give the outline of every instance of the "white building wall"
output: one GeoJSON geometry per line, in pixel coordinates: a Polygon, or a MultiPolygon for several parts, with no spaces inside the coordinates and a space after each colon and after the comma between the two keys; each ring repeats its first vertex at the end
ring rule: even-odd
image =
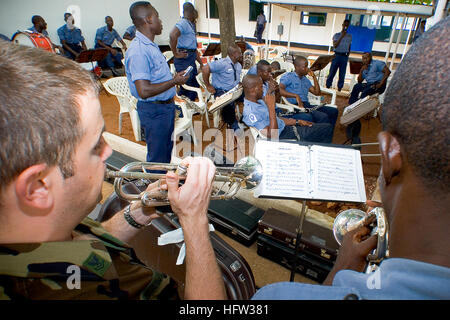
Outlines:
{"type": "MultiPolygon", "coordinates": [[[[328,46],[332,45],[332,38],[333,34],[340,31],[342,24],[345,19],[345,14],[337,13],[334,27],[334,31],[332,27],[333,23],[334,13],[327,13],[326,26],[309,26],[300,24],[300,11],[294,11],[292,15],[291,34],[290,38],[292,42],[303,44],[313,45],[328,46]]],[[[255,30],[256,21],[249,21],[249,0],[234,0],[234,6],[236,33],[238,37],[242,36],[252,38],[255,30]]],[[[288,41],[290,14],[290,10],[277,6],[273,6],[273,16],[271,36],[272,40],[288,41]],[[277,27],[281,22],[284,27],[284,32],[280,39],[277,33],[277,27]]],[[[197,24],[197,31],[204,33],[208,33],[208,21],[206,17],[206,0],[196,0],[196,7],[199,12],[199,16],[197,24]]],[[[209,26],[209,30],[211,34],[220,34],[219,19],[210,19],[209,26]]],[[[388,42],[374,42],[373,47],[373,51],[387,52],[388,42]]],[[[403,53],[404,45],[399,43],[398,50],[399,54],[403,53]]],[[[393,52],[395,45],[395,39],[390,51],[393,52]]],[[[269,31],[269,25],[267,23],[265,33],[269,31]]],[[[408,30],[402,31],[407,34],[408,30]]],[[[266,17],[268,21],[270,17],[266,17]]]]}
{"type": "MultiPolygon", "coordinates": [[[[64,14],[69,6],[77,6],[80,8],[81,18],[76,24],[81,23],[81,29],[86,40],[86,45],[91,49],[94,45],[95,33],[97,29],[105,25],[104,18],[109,15],[114,19],[114,27],[121,36],[122,36],[128,26],[132,25],[129,13],[129,7],[136,0],[42,0],[38,1],[20,0],[0,0],[0,33],[10,37],[18,30],[25,30],[32,26],[31,19],[32,15],[41,15],[46,21],[48,26],[47,29],[50,37],[54,43],[59,43],[59,39],[57,35],[57,29],[64,24],[64,14]]],[[[178,0],[151,0],[152,5],[159,11],[160,17],[163,22],[163,34],[155,39],[158,44],[168,44],[169,33],[179,18],[179,7],[178,0]]]]}

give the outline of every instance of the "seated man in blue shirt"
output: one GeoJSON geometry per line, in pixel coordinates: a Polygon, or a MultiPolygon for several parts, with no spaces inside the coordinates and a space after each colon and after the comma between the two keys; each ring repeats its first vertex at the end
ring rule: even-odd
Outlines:
{"type": "MultiPolygon", "coordinates": [[[[49,35],[47,31],[47,24],[43,17],[42,17],[38,15],[34,15],[31,20],[32,20],[33,27],[30,27],[28,30],[36,33],[40,33],[49,38],[49,35]]],[[[61,54],[65,53],[64,49],[60,46],[56,45],[52,42],[52,46],[54,50],[55,49],[57,48],[59,50],[61,54]]]]}
{"type": "MultiPolygon", "coordinates": [[[[280,91],[281,95],[287,97],[289,102],[308,109],[312,107],[308,100],[308,92],[318,96],[321,95],[321,91],[320,86],[314,72],[308,68],[308,62],[306,58],[302,56],[295,57],[294,63],[295,71],[284,74],[280,80],[280,91]],[[306,75],[312,76],[314,83],[314,87],[306,77],[306,75]]],[[[314,122],[319,123],[331,123],[334,132],[334,127],[338,116],[338,112],[337,108],[325,106],[322,106],[311,112],[314,122]]]]}
{"type": "Polygon", "coordinates": [[[124,39],[132,41],[135,37],[136,33],[136,28],[133,24],[132,26],[128,27],[125,32],[123,36],[123,40],[124,39]]]}
{"type": "MultiPolygon", "coordinates": [[[[202,68],[202,74],[207,90],[216,97],[220,96],[233,88],[240,83],[240,79],[242,68],[241,64],[239,62],[242,57],[241,49],[235,43],[228,48],[228,57],[210,62],[202,68]],[[212,73],[212,86],[208,79],[212,73]]],[[[236,130],[239,128],[235,112],[235,104],[234,102],[222,108],[222,117],[224,121],[228,126],[228,127],[236,130]]]]}
{"type": "MultiPolygon", "coordinates": [[[[265,97],[268,91],[270,83],[275,87],[274,95],[275,93],[276,102],[279,102],[281,98],[279,86],[272,76],[272,66],[265,60],[261,60],[255,65],[257,74],[263,81],[263,98],[265,97]]],[[[311,114],[304,112],[288,112],[276,106],[275,110],[278,116],[285,118],[291,118],[299,120],[305,120],[313,123],[313,118],[311,114]]],[[[247,74],[254,74],[250,73],[251,68],[247,74]]]]}
{"type": "Polygon", "coordinates": [[[332,129],[330,124],[323,123],[321,124],[314,124],[308,121],[289,118],[278,118],[275,112],[275,86],[271,83],[268,87],[265,97],[265,102],[263,99],[263,81],[258,75],[246,75],[243,80],[243,85],[245,96],[244,100],[243,121],[246,125],[260,130],[263,135],[271,139],[293,139],[300,141],[331,143],[332,137],[332,129]]]}
{"type": "MultiPolygon", "coordinates": [[[[170,34],[170,46],[174,56],[174,65],[177,72],[185,70],[190,66],[193,68],[189,75],[189,79],[186,84],[187,85],[198,88],[199,85],[196,79],[197,71],[196,60],[202,65],[201,60],[197,52],[197,44],[195,20],[196,16],[195,13],[195,9],[192,3],[187,2],[183,4],[183,18],[176,23],[170,34]]],[[[195,101],[197,97],[197,93],[180,87],[178,94],[181,96],[183,95],[189,98],[190,100],[195,101]]]]}
{"type": "Polygon", "coordinates": [[[66,22],[66,24],[60,27],[57,31],[59,37],[62,45],[65,50],[65,54],[69,59],[75,60],[79,56],[80,52],[87,49],[84,38],[80,29],[75,27],[74,20],[73,16],[69,13],[64,13],[64,19],[66,22]]]}
{"type": "Polygon", "coordinates": [[[135,38],[132,42],[129,49],[126,53],[125,59],[126,73],[132,95],[138,99],[137,109],[142,128],[144,129],[147,146],[147,162],[170,163],[173,145],[172,135],[174,130],[175,112],[176,106],[173,99],[176,94],[175,86],[184,84],[189,77],[183,76],[184,70],[172,76],[168,65],[164,56],[154,41],[156,35],[160,35],[162,31],[162,23],[156,10],[147,2],[135,2],[130,9],[130,15],[137,29],[135,38]]]}
{"type": "Polygon", "coordinates": [[[114,23],[112,18],[108,15],[105,19],[106,26],[97,29],[95,39],[95,49],[103,48],[108,50],[108,55],[101,61],[99,63],[100,66],[105,66],[111,70],[114,76],[118,76],[120,75],[116,68],[122,66],[122,62],[123,56],[119,48],[113,48],[112,45],[115,40],[119,41],[123,47],[126,52],[127,47],[120,36],[117,32],[113,27],[114,23]]]}
{"type": "Polygon", "coordinates": [[[33,26],[28,29],[28,30],[36,33],[40,33],[47,37],[49,36],[49,35],[46,29],[47,29],[47,24],[45,20],[40,16],[38,15],[34,15],[31,20],[33,25],[33,26]]]}
{"type": "MultiPolygon", "coordinates": [[[[450,299],[450,234],[448,230],[450,199],[450,174],[448,156],[448,141],[450,137],[450,118],[448,114],[450,91],[441,84],[450,82],[450,50],[442,50],[441,44],[448,40],[450,29],[450,16],[426,33],[412,45],[396,71],[385,97],[382,115],[383,131],[377,135],[380,143],[381,165],[379,180],[381,199],[388,220],[389,232],[389,257],[383,260],[376,271],[370,274],[362,273],[365,267],[367,254],[376,246],[376,235],[364,240],[370,229],[364,227],[351,231],[345,236],[333,269],[323,286],[291,282],[271,284],[262,288],[254,295],[254,299],[411,299],[450,299]]],[[[368,201],[369,206],[380,205],[368,201]]]]}
{"type": "MultiPolygon", "coordinates": [[[[372,54],[367,52],[363,54],[362,59],[363,64],[358,77],[358,83],[354,85],[349,101],[349,106],[358,100],[370,95],[377,93],[381,94],[385,91],[387,80],[391,72],[384,62],[372,59],[372,54]]],[[[352,144],[360,144],[361,142],[359,135],[361,128],[361,124],[360,120],[356,120],[356,121],[348,125],[346,129],[347,138],[352,140],[352,144]]]]}

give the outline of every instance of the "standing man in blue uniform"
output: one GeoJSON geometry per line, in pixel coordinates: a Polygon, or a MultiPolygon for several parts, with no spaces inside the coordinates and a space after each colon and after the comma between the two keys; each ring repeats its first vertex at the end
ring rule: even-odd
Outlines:
{"type": "Polygon", "coordinates": [[[88,49],[85,43],[85,40],[80,29],[75,27],[74,23],[74,19],[71,13],[64,13],[64,19],[66,22],[66,24],[60,27],[57,31],[59,37],[62,45],[65,50],[65,56],[73,60],[77,58],[81,51],[88,49]]]}
{"type": "Polygon", "coordinates": [[[331,87],[333,80],[338,69],[339,69],[338,91],[342,91],[341,90],[344,84],[347,65],[351,46],[352,38],[351,34],[347,33],[350,21],[346,19],[343,23],[341,32],[337,33],[333,36],[333,44],[335,55],[330,68],[329,75],[326,81],[326,87],[329,88],[331,87]]]}
{"type": "MultiPolygon", "coordinates": [[[[197,67],[195,62],[199,61],[200,65],[202,64],[197,52],[197,47],[196,28],[195,23],[196,15],[194,6],[191,3],[187,2],[183,6],[183,18],[176,23],[170,34],[170,46],[174,55],[174,63],[176,71],[179,72],[184,70],[190,66],[193,67],[188,80],[186,84],[193,87],[200,87],[196,79],[197,73],[197,67]]],[[[197,97],[197,93],[185,89],[180,86],[179,95],[183,95],[194,101],[197,97]]]]}
{"type": "MultiPolygon", "coordinates": [[[[358,99],[362,99],[370,95],[377,93],[381,94],[385,91],[388,77],[391,73],[390,69],[386,65],[383,61],[372,59],[372,54],[368,52],[363,54],[362,59],[363,64],[358,77],[358,83],[353,88],[349,100],[349,105],[355,103],[358,99]],[[366,83],[362,83],[365,79],[366,83]]],[[[347,138],[352,140],[352,144],[360,144],[361,142],[359,135],[361,128],[361,124],[360,120],[356,120],[356,121],[348,125],[346,129],[347,138]]]]}
{"type": "Polygon", "coordinates": [[[265,29],[266,23],[267,21],[263,11],[262,9],[260,13],[257,17],[256,31],[257,43],[259,44],[263,43],[262,39],[262,35],[265,29]]]}
{"type": "Polygon", "coordinates": [[[156,10],[147,2],[140,1],[132,5],[130,9],[130,16],[137,29],[135,37],[126,53],[125,59],[126,73],[132,95],[138,99],[137,109],[141,124],[145,132],[145,138],[147,145],[147,162],[170,163],[173,145],[172,136],[174,128],[175,112],[175,106],[173,98],[176,94],[175,85],[185,84],[189,76],[183,76],[184,71],[177,73],[173,78],[165,58],[154,41],[156,35],[160,35],[162,31],[162,23],[156,10]]]}
{"type": "Polygon", "coordinates": [[[105,64],[108,68],[110,68],[114,76],[118,76],[119,74],[114,67],[117,65],[122,65],[123,54],[118,50],[112,47],[114,40],[119,41],[122,45],[125,51],[127,50],[127,46],[122,39],[115,29],[112,28],[114,24],[113,19],[108,15],[105,19],[106,26],[100,28],[96,30],[95,45],[95,49],[104,48],[108,50],[108,55],[100,62],[105,64]]]}
{"type": "MultiPolygon", "coordinates": [[[[242,68],[241,64],[237,61],[241,61],[242,57],[241,49],[235,43],[228,48],[228,56],[219,60],[216,60],[209,63],[202,68],[202,74],[207,90],[216,97],[220,96],[229,91],[240,83],[240,79],[242,68]],[[212,85],[209,80],[209,79],[212,72],[212,85]]],[[[236,130],[239,129],[238,123],[236,119],[235,108],[235,104],[234,102],[222,108],[222,118],[229,128],[236,130]]]]}
{"type": "MultiPolygon", "coordinates": [[[[298,56],[294,61],[295,72],[284,73],[280,80],[280,91],[281,95],[286,97],[289,102],[308,109],[312,107],[309,103],[308,98],[308,92],[318,96],[321,95],[321,91],[320,86],[314,72],[308,68],[308,62],[306,58],[302,56],[298,56]],[[311,84],[310,80],[306,78],[307,75],[312,76],[315,85],[311,84]]],[[[338,110],[334,107],[322,106],[319,108],[309,113],[312,115],[312,121],[316,123],[331,123],[333,130],[338,116],[338,110]]]]}

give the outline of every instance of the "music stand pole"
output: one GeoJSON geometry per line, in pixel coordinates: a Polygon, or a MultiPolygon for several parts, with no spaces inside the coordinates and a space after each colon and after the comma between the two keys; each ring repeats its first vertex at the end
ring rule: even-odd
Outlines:
{"type": "Polygon", "coordinates": [[[302,210],[300,216],[299,227],[298,225],[297,232],[295,246],[294,255],[292,265],[290,278],[290,282],[294,281],[297,264],[298,259],[298,255],[300,251],[300,241],[302,236],[303,228],[303,224],[306,214],[306,200],[303,200],[302,205],[302,210]]]}

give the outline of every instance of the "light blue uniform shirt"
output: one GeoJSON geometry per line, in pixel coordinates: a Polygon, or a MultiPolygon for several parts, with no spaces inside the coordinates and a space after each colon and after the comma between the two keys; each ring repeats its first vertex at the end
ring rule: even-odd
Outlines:
{"type": "Polygon", "coordinates": [[[240,77],[242,68],[241,63],[237,62],[233,64],[232,60],[228,57],[216,60],[209,63],[210,70],[212,74],[212,86],[217,89],[228,91],[237,85],[240,81],[240,77]]]}
{"type": "Polygon", "coordinates": [[[102,41],[105,45],[111,46],[115,39],[119,41],[123,40],[114,28],[110,32],[107,27],[108,26],[105,26],[98,29],[97,28],[95,39],[95,48],[102,48],[97,42],[98,40],[102,41]]]}
{"type": "Polygon", "coordinates": [[[70,44],[78,44],[85,40],[80,29],[79,28],[75,28],[71,30],[68,28],[66,24],[65,24],[57,30],[57,32],[61,42],[61,44],[63,40],[70,44]]]}
{"type": "MultiPolygon", "coordinates": [[[[300,78],[295,72],[284,73],[280,80],[280,83],[284,84],[287,91],[291,93],[298,94],[303,102],[308,102],[308,94],[309,90],[312,85],[310,81],[304,76],[300,78]]],[[[286,98],[290,103],[297,104],[296,98],[286,98]]]]}
{"type": "MultiPolygon", "coordinates": [[[[266,104],[263,100],[258,100],[258,103],[253,102],[248,100],[244,98],[244,102],[243,117],[242,121],[247,125],[251,127],[255,127],[256,129],[261,130],[265,128],[270,125],[270,121],[269,112],[268,108],[266,104]]],[[[279,134],[284,130],[285,124],[282,120],[277,117],[277,119],[279,134]]]]}
{"type": "MultiPolygon", "coordinates": [[[[34,26],[32,28],[31,26],[28,30],[33,32],[35,33],[39,33],[34,26]]],[[[49,36],[48,32],[45,30],[44,30],[40,33],[47,37],[49,36]]]]}
{"type": "Polygon", "coordinates": [[[256,64],[254,65],[248,70],[247,74],[252,75],[257,75],[257,66],[256,64]]]}
{"type": "Polygon", "coordinates": [[[257,24],[263,25],[263,24],[267,22],[266,17],[265,19],[265,15],[261,15],[261,14],[257,16],[257,24]]]}
{"type": "MultiPolygon", "coordinates": [[[[340,42],[338,46],[335,49],[334,47],[334,52],[343,53],[349,53],[350,51],[351,46],[352,38],[351,34],[347,33],[340,42]]],[[[341,32],[337,33],[333,36],[333,41],[337,41],[340,37],[341,36],[341,32]]]]}
{"type": "Polygon", "coordinates": [[[136,30],[136,36],[132,41],[125,55],[125,69],[130,88],[131,94],[139,100],[142,101],[149,102],[158,100],[163,101],[173,98],[176,94],[176,88],[172,87],[166,91],[147,99],[140,98],[137,92],[134,82],[137,80],[148,80],[153,84],[165,82],[170,80],[173,78],[168,65],[164,56],[157,45],[140,32],[136,30]]]}
{"type": "Polygon", "coordinates": [[[195,27],[188,19],[184,18],[182,19],[176,23],[175,27],[179,29],[180,33],[181,33],[178,39],[177,48],[188,49],[196,49],[197,47],[197,41],[195,27]]]}
{"type": "Polygon", "coordinates": [[[366,80],[368,84],[369,83],[373,83],[378,82],[382,80],[384,75],[383,70],[385,66],[385,63],[379,60],[374,60],[372,59],[371,63],[370,63],[368,68],[362,72],[362,78],[366,80]]]}
{"type": "Polygon", "coordinates": [[[332,286],[315,285],[292,282],[282,282],[268,285],[258,290],[252,299],[259,300],[338,300],[343,299],[350,294],[354,294],[360,299],[408,300],[427,299],[450,299],[450,268],[444,267],[407,259],[397,258],[390,258],[383,261],[376,272],[369,274],[361,273],[349,270],[342,270],[336,274],[332,286]]]}
{"type": "Polygon", "coordinates": [[[124,37],[127,32],[133,39],[135,37],[136,33],[136,28],[133,24],[132,26],[129,26],[126,30],[124,34],[124,37]]]}

